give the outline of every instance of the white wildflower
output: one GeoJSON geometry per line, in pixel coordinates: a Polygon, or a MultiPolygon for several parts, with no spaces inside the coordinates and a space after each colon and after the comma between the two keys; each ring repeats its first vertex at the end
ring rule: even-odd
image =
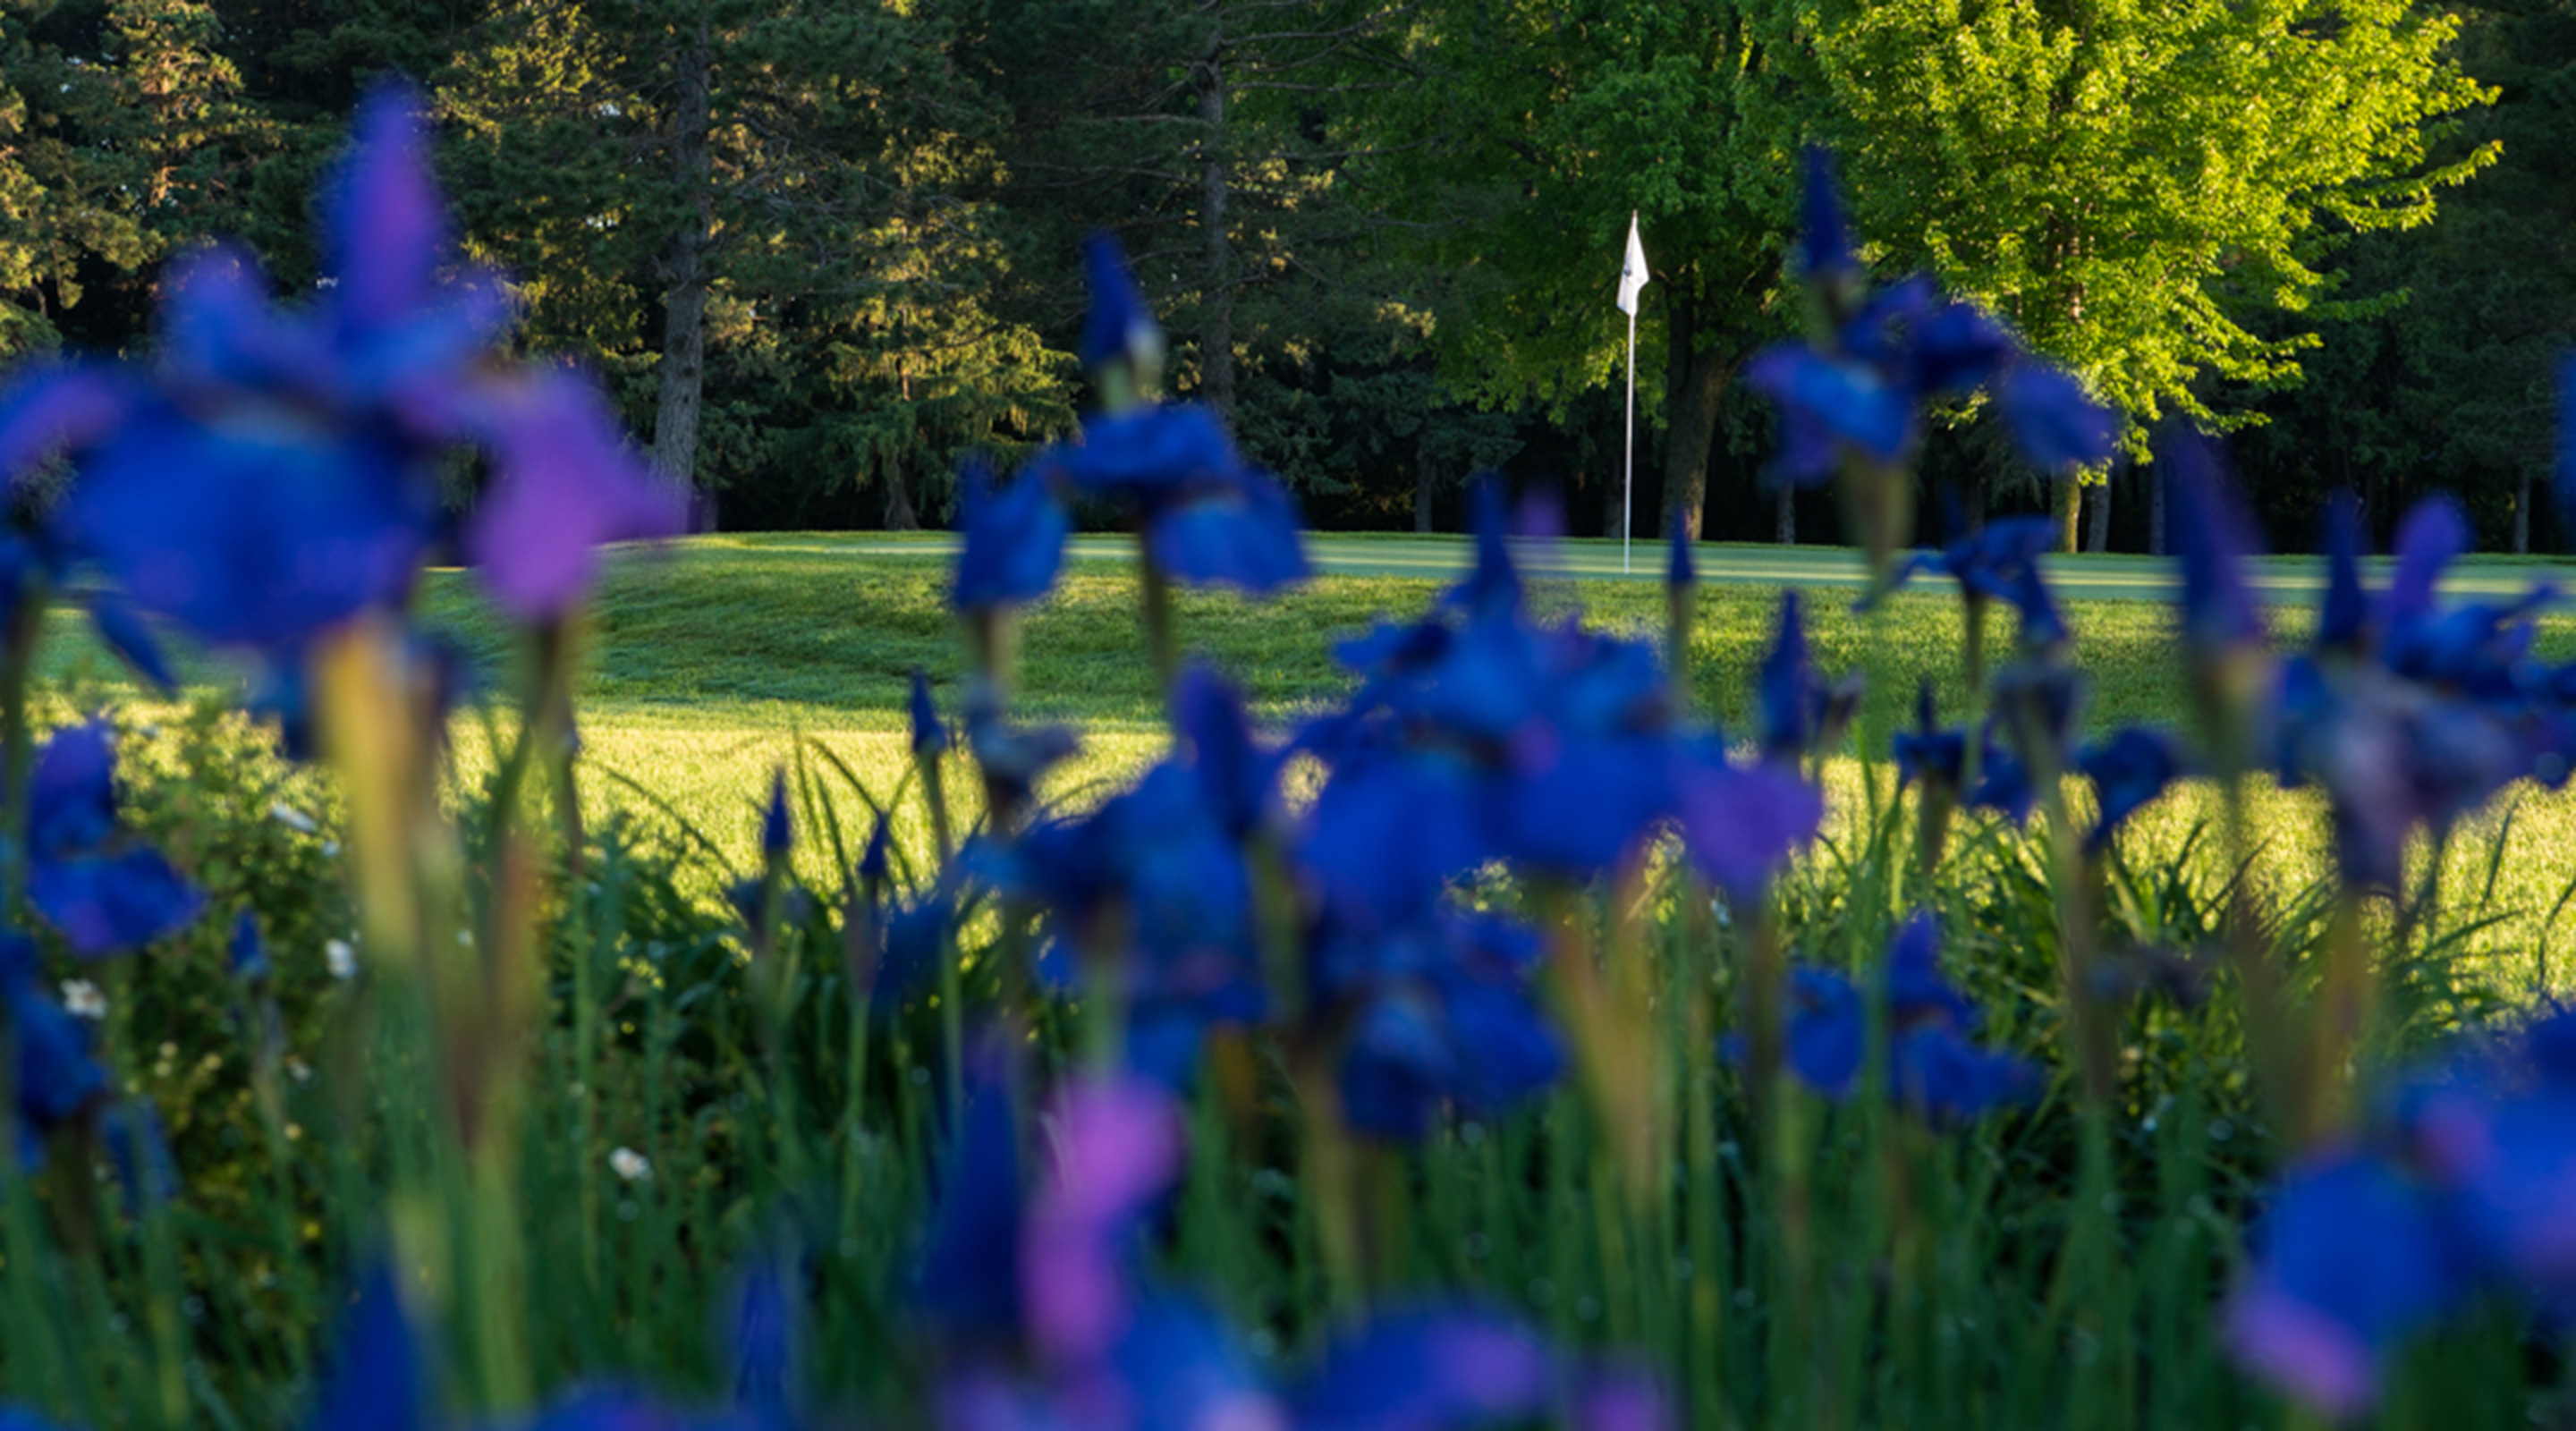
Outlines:
{"type": "Polygon", "coordinates": [[[652,1172],[651,1165],[646,1157],[628,1148],[620,1146],[612,1151],[608,1159],[612,1171],[623,1181],[631,1183],[649,1180],[652,1172]]]}
{"type": "Polygon", "coordinates": [[[74,1016],[94,1021],[103,1019],[109,1010],[102,991],[91,981],[75,979],[64,982],[61,988],[65,1010],[74,1016]]]}
{"type": "Polygon", "coordinates": [[[333,978],[343,980],[354,978],[357,972],[357,962],[353,947],[345,940],[333,939],[326,943],[324,951],[329,972],[333,978]]]}

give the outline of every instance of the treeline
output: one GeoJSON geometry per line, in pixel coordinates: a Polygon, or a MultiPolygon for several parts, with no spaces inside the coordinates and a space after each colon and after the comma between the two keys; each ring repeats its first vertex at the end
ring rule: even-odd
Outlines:
{"type": "MultiPolygon", "coordinates": [[[[2576,343],[2576,0],[2518,0],[2456,17],[2390,1],[1846,0],[1823,9],[1759,0],[9,0],[0,17],[0,349],[138,348],[162,261],[216,235],[246,238],[288,293],[318,281],[306,198],[369,85],[401,74],[428,95],[469,253],[513,275],[527,344],[598,368],[664,469],[692,477],[731,528],[939,524],[964,455],[1011,456],[1068,431],[1088,400],[1071,354],[1082,318],[1081,235],[1114,230],[1173,335],[1173,386],[1220,409],[1325,527],[1449,527],[1463,478],[1487,468],[1566,491],[1576,531],[1618,531],[1625,320],[1610,304],[1632,211],[1653,267],[1638,326],[1637,526],[1651,534],[1676,507],[1709,538],[1836,537],[1830,493],[1782,495],[1765,482],[1773,424],[1736,380],[1751,355],[1804,322],[1789,263],[1804,143],[1835,144],[1877,266],[1926,269],[1991,306],[2131,418],[2129,453],[2058,512],[2086,542],[2143,550],[2159,540],[2147,432],[2173,415],[2232,431],[2248,484],[2283,543],[2303,544],[2327,493],[2349,485],[2381,524],[2427,486],[2461,491],[2490,546],[2563,543],[2534,486],[2553,458],[2558,353],[2576,343]]],[[[1926,461],[1930,517],[2041,505],[2076,490],[2018,469],[1977,402],[1952,410],[1926,461]]]]}

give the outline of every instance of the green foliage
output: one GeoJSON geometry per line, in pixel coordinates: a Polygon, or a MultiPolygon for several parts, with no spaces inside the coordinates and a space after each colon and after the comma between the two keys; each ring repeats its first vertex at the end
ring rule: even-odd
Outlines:
{"type": "Polygon", "coordinates": [[[2036,350],[2069,366],[2132,422],[2131,445],[2143,455],[2143,429],[2170,411],[2222,428],[2238,419],[2202,396],[2217,382],[2262,389],[2291,379],[2314,334],[2290,327],[2264,337],[2251,326],[2260,314],[2299,313],[2335,291],[2331,262],[2353,234],[2428,224],[2437,188],[2457,184],[2497,156],[2492,142],[2435,162],[2427,138],[2490,96],[2449,57],[2456,21],[2403,3],[2157,6],[1996,0],[1900,0],[1817,10],[1814,73],[1842,111],[1821,132],[1844,138],[1861,231],[1893,239],[1887,258],[1928,267],[2008,315],[2036,350]]]}

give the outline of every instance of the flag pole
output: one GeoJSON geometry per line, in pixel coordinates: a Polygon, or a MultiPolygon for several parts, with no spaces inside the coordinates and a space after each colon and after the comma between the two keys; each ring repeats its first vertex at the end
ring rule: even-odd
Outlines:
{"type": "Polygon", "coordinates": [[[1636,325],[1639,293],[1650,280],[1638,229],[1638,214],[1632,209],[1631,226],[1626,242],[1617,306],[1628,316],[1627,370],[1624,415],[1624,442],[1622,519],[1622,575],[1632,573],[1635,362],[1636,325]]]}
{"type": "Polygon", "coordinates": [[[1632,310],[1628,315],[1627,370],[1624,429],[1625,451],[1623,470],[1623,574],[1631,573],[1630,554],[1633,541],[1633,445],[1634,372],[1636,315],[1632,310]]]}

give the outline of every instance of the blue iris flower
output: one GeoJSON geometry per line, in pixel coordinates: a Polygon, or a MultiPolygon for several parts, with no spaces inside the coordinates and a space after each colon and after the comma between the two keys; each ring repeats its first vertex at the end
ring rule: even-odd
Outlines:
{"type": "Polygon", "coordinates": [[[1810,151],[1804,210],[1809,231],[1801,240],[1805,277],[1822,302],[1832,335],[1822,346],[1790,341],[1762,350],[1748,365],[1744,381],[1779,404],[1784,418],[1780,476],[1805,485],[1833,474],[1847,451],[1884,466],[1903,465],[1920,445],[1925,405],[1989,387],[2023,455],[2051,472],[2105,462],[2114,451],[2114,421],[2071,376],[2025,355],[1995,320],[1971,305],[1947,299],[1922,275],[1864,295],[1841,206],[1834,193],[1831,162],[1810,151]]]}
{"type": "Polygon", "coordinates": [[[2077,757],[2077,768],[2094,784],[2099,810],[2085,843],[2088,851],[2100,852],[2129,817],[2160,796],[2184,770],[2183,751],[2168,732],[2130,725],[2108,737],[2088,744],[2077,757]]]}
{"type": "Polygon", "coordinates": [[[2055,531],[2045,517],[2015,517],[1988,522],[1982,529],[1956,539],[1938,553],[1917,553],[1900,568],[1894,580],[1899,586],[1916,572],[1937,572],[1949,576],[1959,584],[1963,597],[2011,600],[2020,594],[2025,572],[2037,566],[2039,557],[2054,547],[2055,531]]]}
{"type": "Polygon", "coordinates": [[[313,1431],[427,1431],[431,1424],[427,1402],[429,1387],[391,1265],[379,1260],[368,1263],[359,1277],[354,1297],[340,1323],[335,1346],[309,1428],[313,1431]]]}
{"type": "Polygon", "coordinates": [[[17,1049],[13,1108],[1,1108],[19,1168],[30,1169],[42,1164],[46,1138],[107,1098],[109,1075],[93,1054],[88,1028],[42,989],[36,948],[17,934],[0,934],[0,1006],[17,1049]]]}
{"type": "Polygon", "coordinates": [[[2168,433],[2159,448],[2166,482],[2173,496],[2176,542],[2181,570],[2181,626],[2186,644],[2204,656],[2261,642],[2267,631],[2245,578],[2244,565],[2257,551],[2251,518],[2223,472],[2215,445],[2202,434],[2178,428],[2168,433]]]}
{"type": "Polygon", "coordinates": [[[1046,448],[1032,465],[1084,497],[1110,502],[1141,525],[1150,557],[1181,584],[1231,586],[1257,596],[1304,579],[1308,573],[1296,504],[1276,479],[1244,462],[1212,410],[1193,405],[1152,404],[1087,419],[1079,442],[1046,448]]]}
{"type": "Polygon", "coordinates": [[[763,813],[760,830],[760,846],[764,860],[775,861],[783,859],[790,853],[793,837],[787,780],[784,768],[773,770],[773,783],[763,813]]]}
{"type": "Polygon", "coordinates": [[[228,943],[228,969],[233,977],[247,983],[257,983],[271,979],[273,967],[255,917],[250,911],[244,909],[237,917],[233,933],[228,943]]]}
{"type": "Polygon", "coordinates": [[[156,851],[140,844],[119,825],[112,733],[103,721],[58,729],[38,754],[30,780],[27,829],[28,895],[34,907],[80,957],[95,958],[132,949],[170,935],[192,923],[205,907],[205,895],[156,851]]]}
{"type": "Polygon", "coordinates": [[[1968,734],[1964,727],[1941,727],[1938,722],[1937,707],[1931,682],[1927,678],[1918,684],[1917,721],[1914,730],[1897,732],[1890,740],[1901,784],[1923,783],[1926,789],[1956,800],[1965,780],[1968,734]]]}
{"type": "Polygon", "coordinates": [[[1494,860],[1568,878],[1589,879],[1611,868],[1668,823],[1679,822],[1694,858],[1711,857],[1726,867],[1730,884],[1774,868],[1814,832],[1822,805],[1797,782],[1753,777],[1729,763],[1722,744],[1681,726],[1661,662],[1645,644],[1533,619],[1502,533],[1499,501],[1480,498],[1477,568],[1416,624],[1381,629],[1337,652],[1362,680],[1346,708],[1306,726],[1297,744],[1334,767],[1309,816],[1301,850],[1305,863],[1346,907],[1372,910],[1384,928],[1401,927],[1435,902],[1445,882],[1494,860]]]}
{"type": "Polygon", "coordinates": [[[1472,1113],[1496,1113],[1554,1083],[1565,1068],[1562,1040],[1539,1007],[1531,986],[1538,950],[1536,932],[1508,920],[1443,911],[1414,927],[1389,934],[1326,935],[1312,962],[1313,999],[1347,1024],[1340,1078],[1345,1114],[1356,1131],[1396,1141],[1417,1141],[1443,1106],[1454,1105],[1472,1113]]]}
{"type": "MultiPolygon", "coordinates": [[[[1032,474],[1084,498],[1112,503],[1142,531],[1146,555],[1164,574],[1186,586],[1228,586],[1259,596],[1304,579],[1308,572],[1296,502],[1276,478],[1243,461],[1215,413],[1203,406],[1141,402],[1085,419],[1079,441],[1052,445],[1032,460],[1032,474]]],[[[1143,374],[1159,357],[1159,336],[1112,239],[1095,237],[1086,253],[1094,297],[1084,339],[1084,361],[1097,369],[1123,356],[1143,374]]],[[[1023,516],[1012,522],[993,569],[1036,571],[1038,520],[1023,516]]],[[[1024,589],[995,579],[996,589],[1024,589]]],[[[979,604],[959,597],[960,608],[979,604]]]]}
{"type": "Polygon", "coordinates": [[[1757,680],[1760,743],[1764,759],[1790,763],[1828,752],[1838,745],[1857,712],[1863,689],[1859,672],[1828,685],[1809,663],[1797,591],[1789,590],[1782,595],[1774,644],[1761,665],[1757,680]]]}
{"type": "Polygon", "coordinates": [[[1813,283],[1840,275],[1857,275],[1860,267],[1841,200],[1833,149],[1823,144],[1810,144],[1804,149],[1805,179],[1801,194],[1801,223],[1798,244],[1801,278],[1813,283]]]}
{"type": "Polygon", "coordinates": [[[2459,1308],[2474,1285],[2474,1269],[2432,1188],[2380,1160],[2340,1149],[2309,1159],[2278,1190],[2261,1224],[2262,1245],[2256,1272],[2227,1309],[2224,1333],[2231,1348],[2249,1367],[2335,1417],[2355,1416],[2376,1399],[2379,1357],[2397,1340],[2459,1308]]]}
{"type": "Polygon", "coordinates": [[[1116,359],[1138,360],[1141,354],[1160,354],[1160,332],[1115,238],[1106,233],[1095,233],[1084,244],[1085,271],[1091,295],[1078,355],[1085,367],[1096,369],[1116,359]]]}
{"type": "MultiPolygon", "coordinates": [[[[2030,1099],[2042,1083],[2037,1064],[2004,1050],[1984,1048],[1973,1041],[1983,1019],[1974,1004],[1938,973],[1939,929],[1928,914],[1918,914],[1900,930],[1889,948],[1883,989],[1887,1005],[1887,1091],[1901,1104],[1936,1122],[1963,1119],[2030,1099]]],[[[1810,965],[1791,969],[1786,1037],[1787,1065],[1800,1081],[1830,1098],[1846,1097],[1854,1086],[1864,1064],[1867,1011],[1864,992],[1839,973],[1810,965]]],[[[1741,1057],[1741,1039],[1729,1039],[1729,1055],[1741,1057]]]]}
{"type": "Polygon", "coordinates": [[[1087,815],[1039,821],[1010,843],[986,842],[970,847],[966,868],[1004,893],[1030,899],[1048,912],[1053,940],[1081,954],[1086,978],[1111,981],[1132,1012],[1153,1015],[1158,1033],[1152,1073],[1177,1082],[1195,1065],[1196,1040],[1186,1031],[1213,1023],[1251,1022],[1265,1016],[1267,1003],[1254,937],[1251,866],[1227,821],[1240,808],[1227,793],[1211,789],[1205,769],[1177,758],[1154,767],[1137,784],[1087,815]]]}
{"type": "Polygon", "coordinates": [[[1033,602],[1051,590],[1060,572],[1071,518],[1047,482],[1035,474],[1026,475],[996,491],[990,466],[979,459],[969,460],[962,474],[959,516],[961,546],[951,592],[951,604],[962,613],[1033,602]]]}
{"type": "Polygon", "coordinates": [[[2563,780],[2576,744],[2564,683],[2533,659],[2534,613],[2558,598],[2545,583],[2513,601],[2442,604],[2437,593],[2445,570],[2468,547],[2468,524],[2455,503],[2437,496],[2411,509],[2399,526],[2396,567],[2387,588],[2373,596],[2359,580],[2357,520],[2339,504],[2329,527],[2330,578],[2315,649],[2282,664],[2274,708],[2278,774],[2285,785],[2317,784],[2328,796],[2342,875],[2351,884],[2392,889],[2402,874],[2406,841],[2419,828],[2441,836],[2517,777],[2563,780]]]}
{"type": "Polygon", "coordinates": [[[2315,640],[2320,650],[2356,651],[2373,643],[2374,614],[2360,575],[2359,556],[2363,540],[2362,521],[2358,503],[2350,492],[2338,491],[2329,501],[2326,529],[2327,584],[2322,594],[2315,640]]]}
{"type": "Polygon", "coordinates": [[[911,752],[916,759],[935,759],[950,749],[953,741],[933,699],[927,674],[917,667],[911,673],[909,705],[911,752]]]}
{"type": "Polygon", "coordinates": [[[1203,796],[1229,835],[1240,841],[1271,820],[1277,801],[1277,781],[1286,753],[1266,748],[1250,728],[1240,691],[1204,663],[1193,661],[1183,670],[1173,696],[1175,730],[1185,760],[1197,777],[1203,796]]]}
{"type": "Polygon", "coordinates": [[[1408,1307],[1381,1315],[1328,1345],[1313,1372],[1290,1394],[1296,1431],[1430,1431],[1435,1428],[1527,1423],[1543,1419],[1556,1408],[1568,1378],[1566,1359],[1528,1328],[1504,1315],[1471,1307],[1408,1307]]]}
{"type": "Polygon", "coordinates": [[[2044,471],[2056,472],[2108,462],[2115,452],[2116,424],[2111,412],[2093,399],[2073,376],[2061,369],[2022,356],[2006,363],[1994,387],[1998,408],[2022,455],[2044,471]]]}
{"type": "Polygon", "coordinates": [[[421,559],[442,531],[436,458],[458,443],[478,447],[491,462],[492,487],[466,526],[466,545],[496,602],[523,621],[558,620],[596,578],[596,544],[675,534],[684,516],[681,498],[643,468],[594,385],[560,369],[493,363],[512,305],[495,277],[454,265],[454,232],[430,171],[428,137],[416,95],[395,85],[368,95],[321,204],[327,292],[306,310],[278,309],[256,264],[234,248],[209,248],[176,264],[164,288],[159,356],[151,370],[76,369],[39,377],[0,417],[0,459],[12,464],[69,448],[80,474],[54,515],[55,530],[76,557],[102,566],[139,607],[171,619],[210,644],[252,651],[302,651],[317,634],[362,612],[407,604],[421,559]]]}
{"type": "Polygon", "coordinates": [[[959,1338],[993,1340],[1015,1337],[1022,1324],[1019,1270],[1023,1192],[1017,1109],[1008,1072],[979,1059],[970,1065],[966,1102],[937,1173],[935,1211],[913,1285],[912,1304],[939,1332],[959,1338]]]}

